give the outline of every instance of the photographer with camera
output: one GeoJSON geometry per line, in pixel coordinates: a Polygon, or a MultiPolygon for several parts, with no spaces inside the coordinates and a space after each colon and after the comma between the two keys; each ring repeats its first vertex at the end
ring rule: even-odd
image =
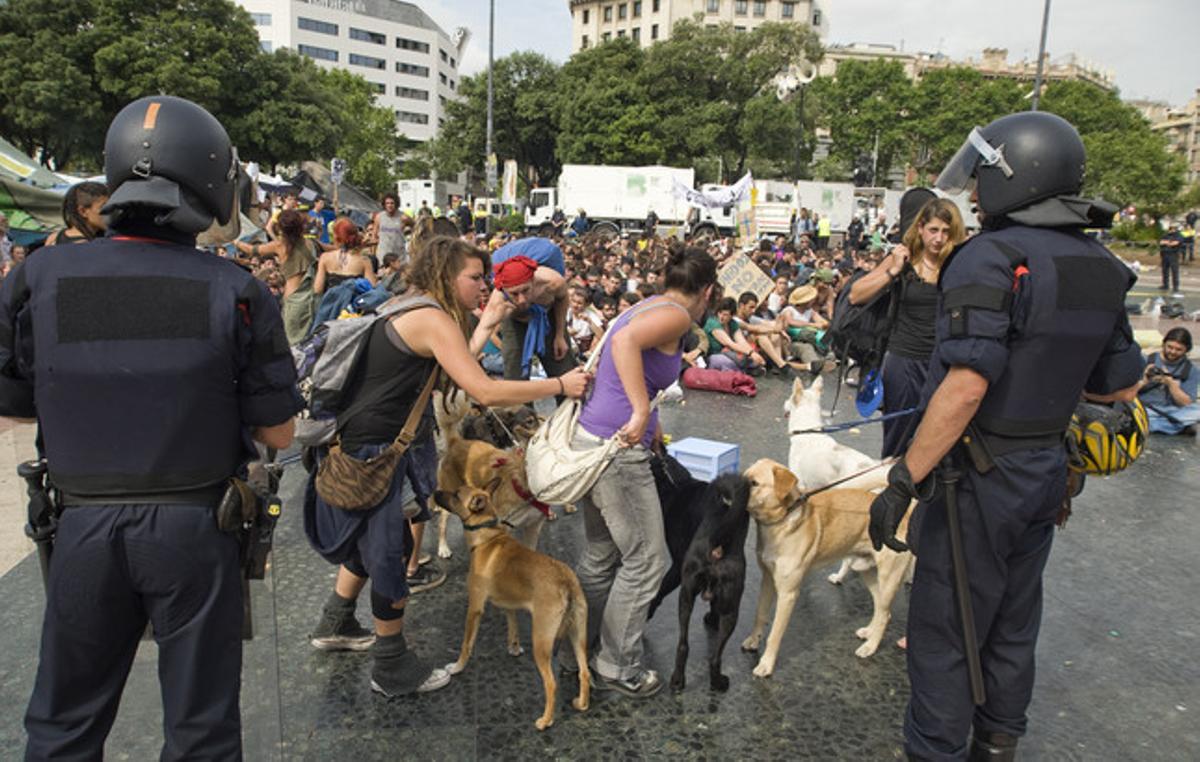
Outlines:
{"type": "Polygon", "coordinates": [[[1151,433],[1167,434],[1194,434],[1200,421],[1200,405],[1197,401],[1197,396],[1200,374],[1187,356],[1193,345],[1192,336],[1186,328],[1176,327],[1167,332],[1164,338],[1161,351],[1151,355],[1145,373],[1146,382],[1139,392],[1139,397],[1146,409],[1151,433]]]}

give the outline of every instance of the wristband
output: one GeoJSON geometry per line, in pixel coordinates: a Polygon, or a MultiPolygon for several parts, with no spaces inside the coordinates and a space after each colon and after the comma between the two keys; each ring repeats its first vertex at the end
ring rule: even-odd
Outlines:
{"type": "Polygon", "coordinates": [[[559,394],[562,396],[565,396],[565,386],[560,376],[555,379],[559,382],[560,390],[559,394]]]}

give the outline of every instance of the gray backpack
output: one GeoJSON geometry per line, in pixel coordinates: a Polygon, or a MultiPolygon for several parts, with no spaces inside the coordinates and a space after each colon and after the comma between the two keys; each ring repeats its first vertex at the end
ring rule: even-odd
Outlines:
{"type": "Polygon", "coordinates": [[[371,332],[378,320],[393,317],[415,309],[442,308],[434,299],[424,296],[399,296],[381,305],[375,312],[356,317],[326,321],[319,326],[309,338],[291,348],[297,373],[299,390],[306,404],[295,423],[295,440],[307,447],[329,444],[347,421],[392,391],[395,384],[383,384],[354,400],[346,399],[346,390],[362,362],[371,332]]]}

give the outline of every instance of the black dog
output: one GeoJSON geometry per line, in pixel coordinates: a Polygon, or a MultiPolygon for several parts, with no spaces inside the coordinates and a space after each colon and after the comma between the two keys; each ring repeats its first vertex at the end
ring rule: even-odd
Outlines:
{"type": "Polygon", "coordinates": [[[750,490],[748,480],[737,474],[722,475],[710,484],[696,479],[674,458],[665,455],[652,460],[652,467],[663,512],[664,527],[672,564],[650,606],[650,617],[669,593],[679,587],[679,637],[674,670],[670,683],[673,692],[683,690],[685,683],[689,625],[697,594],[711,603],[703,623],[717,630],[716,641],[709,657],[710,686],[713,690],[726,691],[730,680],[721,673],[721,659],[724,648],[736,625],[745,579],[746,564],[744,548],[749,522],[747,507],[750,490]]]}

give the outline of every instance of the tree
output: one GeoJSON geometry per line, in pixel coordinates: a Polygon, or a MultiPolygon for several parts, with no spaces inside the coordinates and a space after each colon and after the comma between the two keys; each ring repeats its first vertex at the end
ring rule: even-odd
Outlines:
{"type": "MultiPolygon", "coordinates": [[[[93,60],[101,37],[93,25],[96,3],[92,0],[64,3],[51,0],[12,0],[0,6],[0,130],[28,154],[37,155],[40,148],[42,163],[64,167],[83,149],[98,157],[102,145],[103,130],[97,135],[97,126],[109,118],[94,82],[93,60]]],[[[88,168],[96,169],[95,161],[88,168]]]]}
{"type": "Polygon", "coordinates": [[[640,76],[668,162],[690,165],[695,156],[720,155],[736,174],[741,174],[750,158],[792,166],[803,135],[795,106],[781,101],[776,93],[775,80],[792,65],[817,62],[823,57],[818,37],[807,25],[766,23],[748,32],[737,31],[731,23],[710,27],[697,20],[682,20],[673,27],[671,38],[649,48],[640,76]]]}
{"type": "Polygon", "coordinates": [[[1088,152],[1084,194],[1099,196],[1123,206],[1133,204],[1157,217],[1176,205],[1183,185],[1185,169],[1182,159],[1170,151],[1165,138],[1151,130],[1148,122],[1137,109],[1121,101],[1117,93],[1100,89],[1087,83],[1067,81],[1052,83],[1041,100],[1042,109],[1069,120],[1080,132],[1088,152]]]}
{"type": "Polygon", "coordinates": [[[830,153],[833,160],[852,166],[865,162],[877,166],[873,181],[877,186],[886,178],[895,162],[910,155],[912,142],[910,133],[913,121],[914,88],[900,63],[885,60],[858,61],[850,60],[840,64],[834,77],[817,79],[812,86],[814,99],[817,103],[818,123],[829,129],[832,144],[830,153]],[[877,147],[877,160],[873,160],[877,147]]]}
{"type": "Polygon", "coordinates": [[[364,78],[340,69],[321,70],[322,87],[335,98],[337,105],[332,121],[337,125],[336,143],[332,152],[311,154],[325,158],[341,157],[347,161],[347,177],[350,182],[365,191],[377,196],[395,188],[395,183],[399,176],[399,156],[413,145],[412,141],[397,133],[395,118],[390,109],[375,105],[375,91],[364,78]]]}
{"type": "Polygon", "coordinates": [[[1024,87],[1013,79],[985,79],[979,71],[969,67],[951,67],[927,72],[915,89],[912,104],[912,134],[914,138],[909,159],[913,166],[933,176],[951,159],[973,127],[985,125],[1002,116],[1025,108],[1023,96],[1024,87]]]}
{"type": "Polygon", "coordinates": [[[341,104],[344,97],[337,89],[337,81],[310,60],[287,50],[281,49],[258,57],[251,63],[250,72],[256,84],[253,93],[255,104],[240,113],[218,113],[244,160],[257,160],[275,172],[279,165],[313,158],[331,158],[335,153],[344,130],[353,126],[349,117],[343,114],[341,104]]]}
{"type": "MultiPolygon", "coordinates": [[[[560,166],[555,154],[557,126],[554,102],[560,68],[542,55],[531,52],[517,52],[496,61],[493,67],[493,112],[494,134],[493,150],[500,160],[515,159],[538,184],[550,184],[557,175],[560,166]]],[[[446,107],[446,120],[437,138],[418,151],[412,167],[406,167],[405,175],[420,176],[432,169],[444,174],[455,174],[468,167],[483,175],[486,147],[487,71],[459,81],[461,100],[449,102],[446,107]]]]}
{"type": "Polygon", "coordinates": [[[557,157],[562,163],[605,164],[651,164],[664,162],[667,154],[659,112],[653,107],[641,77],[647,54],[637,44],[625,39],[619,39],[575,54],[561,69],[558,90],[558,116],[557,157]]]}
{"type": "Polygon", "coordinates": [[[391,185],[398,143],[391,112],[374,105],[374,96],[363,78],[343,72],[326,72],[307,59],[290,52],[263,53],[248,13],[230,0],[12,0],[0,4],[0,128],[25,151],[58,168],[97,171],[101,168],[105,127],[124,105],[146,95],[167,94],[188,98],[205,107],[224,124],[243,159],[255,159],[272,167],[306,159],[328,159],[343,150],[357,181],[374,190],[391,185]]]}

